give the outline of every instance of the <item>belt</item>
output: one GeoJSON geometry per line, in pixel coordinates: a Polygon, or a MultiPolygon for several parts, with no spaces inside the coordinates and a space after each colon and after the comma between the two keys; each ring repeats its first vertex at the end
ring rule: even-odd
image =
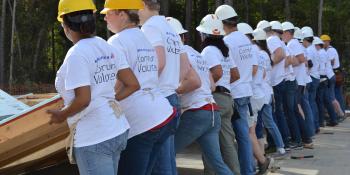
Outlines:
{"type": "Polygon", "coordinates": [[[222,86],[217,86],[215,90],[215,92],[220,93],[226,93],[230,94],[230,90],[229,90],[226,88],[222,86]]]}

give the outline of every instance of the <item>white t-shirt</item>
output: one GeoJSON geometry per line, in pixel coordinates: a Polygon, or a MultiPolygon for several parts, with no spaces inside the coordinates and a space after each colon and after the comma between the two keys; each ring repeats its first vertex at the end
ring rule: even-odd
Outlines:
{"type": "Polygon", "coordinates": [[[253,45],[254,51],[255,49],[254,54],[257,54],[258,61],[257,59],[258,64],[258,68],[257,72],[253,78],[252,84],[253,94],[252,98],[257,99],[263,98],[265,95],[266,91],[264,91],[264,89],[263,85],[265,80],[264,79],[264,75],[266,68],[266,58],[264,57],[268,56],[265,51],[265,55],[264,52],[260,52],[258,47],[255,45],[253,45]]]}
{"type": "MultiPolygon", "coordinates": [[[[307,72],[305,63],[303,63],[299,65],[294,67],[294,70],[293,70],[296,76],[296,78],[298,85],[303,86],[307,85],[306,84],[306,80],[307,72]]],[[[304,47],[295,39],[293,39],[288,42],[287,46],[292,57],[295,57],[301,54],[305,55],[304,54],[304,47]]]]}
{"type": "MultiPolygon", "coordinates": [[[[293,67],[292,65],[287,66],[289,67],[285,67],[285,80],[288,81],[295,81],[296,77],[294,72],[293,67]]],[[[281,40],[280,39],[282,47],[287,57],[290,56],[291,56],[291,55],[290,51],[285,43],[281,40]]]]}
{"type": "Polygon", "coordinates": [[[332,61],[334,58],[334,62],[333,69],[336,69],[340,67],[340,63],[339,56],[337,51],[334,47],[330,46],[329,46],[326,51],[328,55],[331,59],[332,61]]]}
{"type": "Polygon", "coordinates": [[[320,61],[319,60],[320,66],[319,72],[321,76],[326,76],[327,74],[327,67],[330,67],[326,64],[329,64],[329,60],[330,60],[325,50],[323,49],[319,49],[321,50],[318,50],[319,57],[320,61]]]}
{"type": "MultiPolygon", "coordinates": [[[[274,86],[278,85],[279,84],[284,80],[286,76],[285,75],[286,70],[285,69],[285,59],[282,60],[282,61],[277,64],[272,66],[271,75],[271,85],[274,86]]],[[[283,49],[284,47],[280,39],[276,36],[273,35],[266,39],[268,47],[268,48],[271,54],[271,55],[273,61],[274,56],[274,52],[279,48],[283,49]]]]}
{"type": "Polygon", "coordinates": [[[327,60],[325,67],[326,71],[326,75],[328,78],[328,79],[332,78],[335,74],[333,70],[333,67],[331,61],[335,58],[329,57],[329,56],[326,51],[325,49],[321,49],[324,51],[321,51],[321,54],[324,54],[325,51],[326,54],[328,59],[327,60]]]}
{"type": "MultiPolygon", "coordinates": [[[[63,63],[58,71],[55,84],[58,92],[63,97],[65,106],[67,106],[74,100],[75,96],[74,89],[85,86],[90,86],[91,94],[91,101],[88,107],[83,110],[83,115],[77,125],[76,130],[74,146],[79,147],[94,145],[113,138],[125,132],[130,127],[124,115],[116,116],[113,111],[108,102],[115,99],[115,93],[114,88],[116,83],[118,71],[129,67],[125,59],[125,55],[120,51],[112,47],[104,40],[98,37],[94,37],[87,39],[83,39],[76,43],[68,52],[63,63]]],[[[77,114],[75,116],[68,118],[67,121],[70,126],[77,120],[77,114]]]]}
{"type": "Polygon", "coordinates": [[[207,60],[208,65],[209,69],[210,69],[218,65],[221,65],[223,70],[223,74],[221,78],[216,82],[216,86],[220,86],[224,87],[228,90],[230,90],[230,79],[231,77],[230,70],[236,67],[236,66],[233,60],[229,57],[224,57],[220,50],[217,47],[213,46],[208,46],[204,48],[201,54],[205,60],[207,60]]]}
{"type": "Polygon", "coordinates": [[[207,60],[199,53],[195,50],[189,46],[186,45],[184,48],[188,56],[190,62],[192,66],[196,72],[199,76],[201,81],[201,87],[195,90],[180,96],[181,104],[182,109],[186,110],[188,109],[192,109],[199,108],[207,104],[211,103],[215,103],[211,91],[210,77],[209,79],[210,74],[209,69],[207,62],[207,60]]]}
{"type": "MultiPolygon", "coordinates": [[[[309,69],[307,65],[307,63],[305,63],[305,67],[306,75],[304,79],[305,83],[307,84],[311,82],[312,82],[312,78],[311,78],[309,69]]],[[[307,62],[310,60],[311,60],[311,59],[307,57],[307,49],[303,46],[304,55],[307,62]]]]}
{"type": "Polygon", "coordinates": [[[320,79],[320,59],[318,51],[316,49],[315,45],[311,44],[311,45],[307,47],[306,52],[306,56],[308,60],[311,60],[313,65],[311,69],[309,69],[310,74],[313,78],[320,79]]]}
{"type": "Polygon", "coordinates": [[[153,47],[159,46],[163,46],[165,48],[166,58],[166,63],[164,68],[159,78],[160,88],[165,97],[169,96],[175,93],[175,90],[178,88],[180,79],[180,54],[185,52],[183,50],[183,45],[180,37],[172,28],[167,22],[164,16],[153,16],[145,22],[141,29],[144,33],[148,40],[149,40],[153,47]]]}
{"type": "Polygon", "coordinates": [[[254,52],[253,45],[247,36],[242,33],[238,31],[235,31],[224,37],[224,43],[228,46],[229,50],[229,55],[237,66],[240,75],[240,79],[231,84],[231,94],[234,99],[253,96],[253,94],[251,85],[252,79],[253,66],[258,64],[257,61],[257,56],[254,52]]]}
{"type": "Polygon", "coordinates": [[[173,110],[167,99],[162,95],[158,86],[158,61],[156,53],[154,49],[140,29],[136,28],[126,29],[116,34],[109,39],[108,43],[123,51],[126,56],[127,61],[139,82],[141,89],[120,102],[131,127],[129,131],[129,138],[147,131],[162,123],[172,114],[173,110]]]}

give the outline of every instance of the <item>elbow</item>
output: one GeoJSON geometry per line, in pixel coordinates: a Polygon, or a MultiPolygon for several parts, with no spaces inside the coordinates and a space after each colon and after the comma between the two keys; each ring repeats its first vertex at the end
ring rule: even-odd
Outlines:
{"type": "Polygon", "coordinates": [[[213,73],[213,78],[215,83],[220,80],[223,75],[223,72],[218,72],[214,74],[213,73]]]}
{"type": "Polygon", "coordinates": [[[133,93],[141,89],[141,87],[139,83],[137,82],[138,83],[134,84],[130,87],[133,93]]]}

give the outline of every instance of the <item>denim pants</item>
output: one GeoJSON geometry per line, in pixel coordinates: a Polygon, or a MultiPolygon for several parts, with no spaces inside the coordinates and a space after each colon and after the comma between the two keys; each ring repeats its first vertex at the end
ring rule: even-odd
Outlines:
{"type": "Polygon", "coordinates": [[[286,89],[284,96],[285,96],[284,101],[284,106],[283,106],[286,113],[287,120],[291,135],[293,141],[297,143],[301,143],[302,139],[301,138],[301,128],[299,122],[298,124],[298,119],[296,113],[296,104],[297,86],[296,81],[285,81],[285,91],[286,89]]]}
{"type": "Polygon", "coordinates": [[[272,106],[269,104],[265,104],[258,114],[258,120],[256,128],[256,134],[258,139],[262,139],[263,137],[263,128],[266,127],[273,140],[277,148],[284,148],[284,145],[282,137],[278,128],[273,118],[272,111],[272,106]]]}
{"type": "Polygon", "coordinates": [[[345,111],[345,103],[343,95],[343,86],[337,86],[336,84],[334,91],[335,89],[335,96],[340,105],[343,112],[345,111]]]}
{"type": "Polygon", "coordinates": [[[312,110],[314,126],[315,131],[317,131],[319,128],[319,119],[318,106],[316,102],[317,102],[316,97],[317,97],[317,93],[320,82],[320,80],[315,78],[311,77],[312,78],[312,82],[308,84],[307,89],[308,87],[309,101],[310,105],[312,110]]]}
{"type": "Polygon", "coordinates": [[[296,106],[297,118],[300,128],[302,132],[302,139],[304,143],[311,143],[312,141],[311,137],[314,135],[314,131],[315,131],[313,123],[312,111],[309,103],[308,96],[307,87],[305,86],[298,86],[297,97],[297,105],[300,105],[301,109],[304,114],[304,119],[300,112],[298,106],[296,106]]]}
{"type": "Polygon", "coordinates": [[[118,166],[121,152],[125,149],[127,143],[128,131],[118,136],[108,140],[94,145],[83,147],[74,147],[74,154],[78,167],[80,175],[98,175],[102,174],[109,175],[118,175],[118,166]]]}
{"type": "MultiPolygon", "coordinates": [[[[231,120],[233,113],[233,103],[232,98],[230,94],[220,93],[214,92],[213,96],[217,104],[220,108],[219,113],[220,111],[221,121],[221,129],[219,134],[220,148],[222,157],[225,163],[230,169],[230,170],[234,172],[234,174],[240,174],[240,169],[236,147],[235,138],[235,134],[233,130],[231,120]]],[[[203,159],[204,169],[204,175],[214,175],[215,173],[211,167],[207,163],[206,159],[203,159]]]]}
{"type": "MultiPolygon", "coordinates": [[[[175,132],[164,142],[164,143],[162,147],[160,148],[160,152],[153,169],[151,174],[154,175],[177,175],[176,159],[174,158],[176,157],[174,144],[174,136],[175,132]]],[[[181,110],[178,95],[174,94],[167,97],[167,98],[171,105],[176,108],[177,112],[177,117],[173,119],[176,124],[174,129],[173,127],[174,132],[178,126],[180,121],[180,114],[181,110]]]]}
{"type": "Polygon", "coordinates": [[[290,137],[289,127],[288,126],[284,108],[284,101],[286,92],[285,81],[283,81],[277,85],[273,87],[275,103],[274,102],[275,105],[274,110],[275,108],[274,114],[276,121],[276,123],[279,129],[283,139],[284,145],[286,145],[286,147],[289,143],[290,137]]]}
{"type": "Polygon", "coordinates": [[[220,117],[219,112],[215,111],[200,110],[192,111],[188,110],[182,114],[180,124],[177,131],[175,135],[175,149],[177,153],[192,143],[196,141],[198,142],[201,148],[204,158],[208,163],[210,167],[214,170],[216,174],[221,175],[234,175],[224,162],[221,155],[220,148],[219,140],[219,136],[221,121],[220,117]]]}
{"type": "Polygon", "coordinates": [[[319,116],[319,125],[324,125],[324,119],[325,113],[324,108],[325,106],[327,110],[330,118],[330,122],[333,123],[337,123],[337,116],[335,111],[333,107],[331,99],[329,95],[330,95],[328,85],[327,79],[326,81],[321,82],[318,89],[317,100],[318,107],[319,111],[318,110],[319,116]]]}
{"type": "Polygon", "coordinates": [[[251,143],[249,134],[248,117],[249,108],[248,106],[250,102],[250,98],[248,97],[244,97],[242,98],[234,99],[234,107],[238,113],[233,115],[239,115],[238,119],[232,121],[233,127],[234,130],[236,134],[236,138],[238,145],[238,157],[240,165],[240,170],[242,175],[250,175],[255,174],[255,160],[253,156],[253,152],[252,143],[251,143]]]}
{"type": "Polygon", "coordinates": [[[119,171],[118,175],[150,175],[159,156],[161,149],[166,141],[170,136],[174,134],[177,123],[177,121],[173,119],[167,124],[159,129],[153,130],[148,131],[133,137],[128,140],[126,149],[122,152],[119,167],[119,171]]]}

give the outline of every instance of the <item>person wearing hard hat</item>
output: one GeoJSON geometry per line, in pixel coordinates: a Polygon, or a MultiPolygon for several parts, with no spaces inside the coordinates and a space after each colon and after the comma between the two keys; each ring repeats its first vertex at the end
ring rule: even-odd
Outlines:
{"type": "MultiPolygon", "coordinates": [[[[177,153],[181,151],[195,141],[200,144],[203,156],[211,166],[216,174],[233,174],[223,160],[220,152],[219,135],[221,123],[220,115],[218,110],[219,108],[215,101],[211,92],[212,92],[214,82],[210,74],[210,70],[207,63],[209,62],[207,58],[201,55],[191,47],[185,45],[184,49],[188,55],[190,62],[192,66],[200,77],[202,83],[201,87],[191,92],[180,95],[181,107],[183,112],[181,116],[181,120],[178,128],[175,134],[175,148],[177,153]]],[[[201,20],[201,25],[196,29],[199,31],[217,35],[223,34],[221,21],[215,20],[214,15],[208,15],[201,20]],[[204,27],[211,25],[212,28],[209,30],[204,27]]]]}
{"type": "MultiPolygon", "coordinates": [[[[257,29],[252,32],[254,43],[258,47],[259,51],[259,55],[258,59],[259,67],[257,75],[255,76],[258,83],[256,88],[261,88],[264,94],[263,99],[263,105],[261,109],[259,109],[258,115],[258,119],[256,129],[256,133],[258,140],[263,139],[263,125],[268,131],[272,137],[275,144],[277,148],[277,152],[273,156],[277,158],[283,158],[286,154],[282,137],[280,132],[273,118],[272,107],[271,103],[272,103],[273,90],[270,84],[270,79],[272,66],[271,65],[270,53],[268,49],[266,41],[267,37],[265,31],[261,29],[257,29]]],[[[263,152],[265,148],[265,144],[260,145],[263,152]]]]}
{"type": "Polygon", "coordinates": [[[304,143],[304,148],[313,148],[312,140],[311,138],[314,134],[313,135],[314,130],[312,116],[313,115],[311,109],[309,102],[308,97],[306,86],[307,82],[306,81],[307,74],[306,65],[306,60],[304,54],[304,47],[299,43],[297,39],[294,39],[294,35],[295,27],[291,22],[287,21],[282,23],[283,35],[283,42],[287,43],[287,47],[292,57],[294,56],[293,71],[296,75],[297,86],[296,97],[296,108],[298,109],[295,116],[295,120],[290,119],[291,128],[298,128],[293,130],[295,136],[294,141],[298,144],[304,143]],[[301,131],[304,132],[301,140],[301,131]]]}
{"type": "Polygon", "coordinates": [[[284,102],[286,98],[286,80],[285,82],[286,76],[286,55],[285,44],[279,39],[279,34],[273,31],[270,23],[266,20],[262,20],[257,24],[257,28],[265,31],[267,36],[266,42],[269,50],[271,54],[272,67],[270,81],[274,91],[275,111],[276,122],[278,126],[282,136],[284,144],[286,149],[290,149],[290,142],[289,144],[290,137],[290,133],[285,114],[284,113],[288,111],[285,106],[284,102]]]}
{"type": "Polygon", "coordinates": [[[309,27],[304,27],[300,30],[302,31],[303,45],[306,48],[305,55],[308,61],[308,73],[309,73],[312,80],[309,85],[307,89],[309,94],[309,101],[311,109],[312,109],[314,126],[314,131],[315,133],[319,133],[319,115],[318,111],[319,111],[316,101],[317,93],[320,81],[320,75],[319,71],[320,67],[320,61],[318,51],[317,52],[316,47],[313,43],[314,37],[313,30],[309,27]]]}
{"type": "MultiPolygon", "coordinates": [[[[212,19],[203,23],[199,29],[205,31],[201,34],[204,40],[202,45],[203,49],[202,55],[189,46],[185,45],[186,52],[189,56],[191,62],[197,58],[203,58],[207,65],[212,76],[210,76],[214,84],[213,91],[213,97],[217,105],[218,105],[221,119],[221,127],[219,136],[221,155],[225,163],[234,174],[240,174],[237,152],[235,146],[235,135],[232,128],[231,118],[233,113],[232,105],[232,99],[230,95],[230,83],[238,79],[239,79],[239,73],[233,61],[228,56],[228,49],[225,45],[222,39],[224,34],[221,21],[212,19]],[[216,30],[220,32],[220,34],[206,34],[216,30]]],[[[180,36],[184,43],[185,39],[184,35],[188,30],[184,30],[180,22],[176,19],[171,17],[167,17],[168,22],[180,36]]],[[[215,174],[215,171],[207,163],[206,159],[203,159],[204,167],[204,174],[207,175],[215,174]]],[[[196,65],[193,62],[192,66],[196,65]]]]}
{"type": "Polygon", "coordinates": [[[255,158],[257,159],[259,164],[263,164],[266,162],[270,162],[271,166],[273,164],[274,160],[270,158],[264,156],[264,147],[263,150],[261,145],[264,145],[264,141],[262,139],[258,140],[256,133],[256,125],[259,111],[261,110],[264,104],[266,99],[265,96],[265,92],[263,91],[262,84],[262,78],[264,73],[264,69],[261,60],[259,59],[260,57],[259,50],[258,46],[254,43],[253,38],[253,29],[248,24],[244,23],[240,23],[237,25],[237,29],[248,37],[253,45],[252,50],[253,48],[252,54],[255,54],[258,59],[258,67],[256,71],[257,72],[253,72],[253,81],[251,82],[253,95],[250,99],[253,115],[250,116],[248,120],[250,138],[253,146],[253,150],[255,158]]]}
{"type": "Polygon", "coordinates": [[[330,44],[331,40],[330,36],[326,35],[323,35],[320,37],[323,42],[324,40],[325,45],[325,49],[327,53],[331,59],[333,69],[335,73],[336,80],[334,84],[333,82],[331,85],[333,89],[334,86],[334,89],[335,97],[337,101],[333,101],[333,104],[335,108],[340,119],[344,119],[345,114],[344,113],[345,107],[345,103],[343,97],[342,89],[342,85],[344,80],[342,69],[341,70],[340,65],[339,56],[337,50],[332,46],[330,44]]]}
{"type": "Polygon", "coordinates": [[[108,29],[112,32],[116,34],[108,39],[108,43],[117,48],[119,48],[125,53],[127,61],[140,83],[141,89],[122,101],[120,103],[130,124],[129,137],[126,149],[122,152],[119,167],[119,174],[146,174],[152,170],[154,164],[149,160],[156,160],[160,148],[164,142],[171,134],[169,131],[177,124],[174,118],[176,115],[176,109],[172,107],[166,98],[160,92],[158,84],[158,60],[154,49],[143,33],[138,27],[139,22],[138,9],[144,8],[143,0],[132,0],[128,1],[118,0],[106,0],[104,8],[100,13],[105,14],[105,19],[108,29]]]}
{"type": "MultiPolygon", "coordinates": [[[[248,122],[249,112],[252,113],[250,105],[250,98],[253,94],[251,84],[253,75],[256,71],[257,67],[257,59],[255,54],[253,54],[253,46],[248,38],[242,33],[237,30],[238,16],[234,9],[228,5],[221,5],[216,9],[215,14],[223,23],[226,35],[224,39],[225,44],[228,46],[231,59],[235,62],[239,71],[240,79],[232,83],[230,89],[232,97],[234,101],[234,107],[236,111],[232,122],[238,144],[238,152],[240,164],[241,174],[250,175],[255,173],[254,168],[255,170],[252,144],[249,137],[249,127],[248,122]]],[[[263,171],[268,168],[269,162],[266,161],[263,165],[259,164],[260,169],[263,171]]]]}
{"type": "Polygon", "coordinates": [[[60,123],[67,120],[71,130],[73,155],[69,155],[71,162],[76,161],[80,174],[100,174],[117,175],[119,158],[122,150],[124,150],[127,143],[129,124],[123,113],[120,109],[119,101],[123,100],[139,89],[140,85],[125,59],[125,55],[119,50],[115,49],[104,40],[98,37],[94,36],[95,30],[95,20],[94,13],[96,9],[92,0],[60,0],[58,7],[58,20],[61,24],[68,39],[73,42],[74,46],[70,48],[65,58],[63,63],[57,73],[56,82],[56,86],[57,90],[64,100],[65,107],[60,110],[53,110],[49,111],[52,123],[60,123]],[[117,85],[122,82],[124,88],[116,92],[114,88],[118,79],[117,85]]]}
{"type": "Polygon", "coordinates": [[[329,126],[334,126],[338,125],[337,116],[337,115],[332,104],[333,99],[331,98],[329,84],[329,79],[334,78],[334,74],[331,63],[331,60],[328,56],[324,48],[324,42],[318,37],[314,37],[314,39],[313,43],[318,51],[320,64],[320,70],[319,68],[320,76],[320,84],[318,90],[318,97],[317,102],[319,111],[319,125],[324,128],[324,106],[327,109],[330,119],[329,123],[326,124],[329,126]]]}
{"type": "MultiPolygon", "coordinates": [[[[178,96],[178,94],[182,94],[193,91],[201,86],[200,79],[197,74],[190,65],[187,55],[183,49],[183,45],[179,36],[171,27],[167,22],[164,16],[159,16],[160,6],[160,0],[143,0],[144,8],[139,10],[140,25],[142,25],[141,29],[156,51],[159,64],[158,68],[159,70],[159,84],[161,91],[165,97],[169,100],[170,104],[180,110],[180,106],[178,96]]],[[[160,152],[155,166],[152,171],[152,175],[164,175],[171,174],[176,175],[177,171],[175,159],[174,136],[171,136],[164,144],[160,152]]],[[[175,133],[177,127],[174,127],[172,131],[175,133]]],[[[174,119],[179,121],[179,115],[174,119]]]]}

